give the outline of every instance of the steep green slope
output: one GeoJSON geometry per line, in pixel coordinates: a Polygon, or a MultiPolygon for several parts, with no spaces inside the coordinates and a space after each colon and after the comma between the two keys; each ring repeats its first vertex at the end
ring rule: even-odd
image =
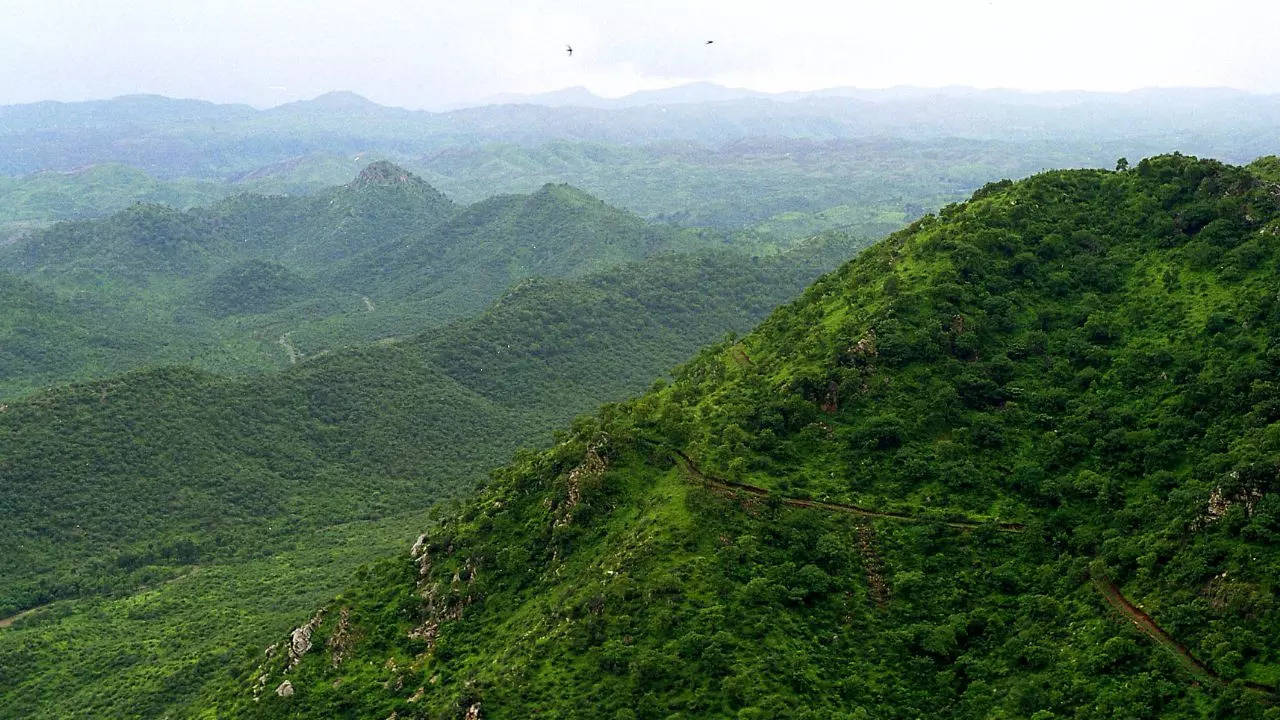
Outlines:
{"type": "Polygon", "coordinates": [[[1273,717],[1280,658],[1275,580],[1280,574],[1280,437],[1279,350],[1280,187],[1238,168],[1176,155],[1147,159],[1128,172],[1053,171],[1016,184],[998,183],[882,242],[819,282],[744,338],[711,347],[650,393],[577,421],[548,452],[519,454],[480,496],[431,525],[409,551],[361,572],[355,585],[266,649],[246,648],[242,679],[189,712],[204,717],[588,718],[1273,717]]]}
{"type": "Polygon", "coordinates": [[[546,442],[549,429],[598,404],[642,389],[657,375],[727,331],[744,330],[861,245],[833,235],[774,258],[755,260],[728,253],[657,258],[570,280],[533,280],[514,289],[484,313],[409,340],[328,354],[279,374],[232,380],[185,369],[154,370],[48,391],[0,406],[0,543],[11,550],[0,559],[0,618],[41,607],[0,632],[0,715],[146,717],[185,702],[210,679],[224,681],[229,649],[282,632],[292,616],[339,590],[355,566],[385,554],[413,532],[430,504],[467,490],[520,444],[546,442]],[[232,588],[273,599],[254,606],[232,588]]]}

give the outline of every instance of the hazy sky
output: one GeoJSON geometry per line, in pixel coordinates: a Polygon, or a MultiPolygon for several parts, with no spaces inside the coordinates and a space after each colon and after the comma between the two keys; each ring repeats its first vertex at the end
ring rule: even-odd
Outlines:
{"type": "Polygon", "coordinates": [[[839,86],[880,87],[901,85],[1120,90],[1149,86],[1223,86],[1280,93],[1280,0],[861,0],[688,1],[452,0],[309,0],[0,0],[0,103],[97,98],[141,92],[270,106],[336,89],[352,90],[384,104],[431,108],[507,92],[537,92],[581,84],[606,96],[696,80],[773,91],[839,86]],[[563,51],[566,42],[576,49],[571,59],[563,51]]]}

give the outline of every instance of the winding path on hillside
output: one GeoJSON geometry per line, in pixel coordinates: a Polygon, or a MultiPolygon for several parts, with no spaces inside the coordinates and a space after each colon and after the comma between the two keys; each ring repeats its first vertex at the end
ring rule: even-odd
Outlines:
{"type": "Polygon", "coordinates": [[[782,497],[760,487],[723,479],[704,473],[688,455],[679,450],[672,449],[686,471],[699,479],[709,488],[723,492],[744,492],[761,498],[774,498],[783,505],[875,518],[879,518],[916,523],[933,523],[966,530],[984,527],[992,527],[1000,531],[1018,533],[1026,530],[1022,523],[989,523],[976,520],[948,520],[888,511],[881,511],[844,503],[825,502],[802,498],[782,497]]]}
{"type": "Polygon", "coordinates": [[[0,619],[0,629],[8,628],[13,625],[16,621],[33,614],[47,607],[47,604],[30,608],[5,618],[0,619]]]}
{"type": "MultiPolygon", "coordinates": [[[[731,481],[704,473],[688,455],[680,450],[667,447],[685,471],[711,489],[726,494],[741,492],[763,498],[774,498],[783,505],[859,516],[869,518],[880,518],[906,522],[935,523],[966,530],[989,526],[1004,532],[1021,533],[1026,527],[1019,523],[985,523],[973,520],[947,521],[901,513],[878,511],[849,504],[822,502],[807,499],[780,497],[761,487],[731,481]]],[[[1091,583],[1109,605],[1132,623],[1140,631],[1158,645],[1172,652],[1186,670],[1199,679],[1221,687],[1232,684],[1192,655],[1190,651],[1159,625],[1144,611],[1127,598],[1116,584],[1109,579],[1091,576],[1091,583]]],[[[1278,688],[1255,682],[1241,681],[1242,686],[1265,696],[1267,704],[1277,695],[1278,688]]]]}
{"type": "MultiPolygon", "coordinates": [[[[1169,650],[1190,673],[1215,684],[1224,686],[1231,683],[1195,657],[1187,648],[1161,627],[1144,611],[1126,597],[1115,583],[1109,579],[1093,575],[1091,579],[1093,585],[1110,606],[1132,622],[1134,626],[1159,645],[1169,650]]],[[[1276,694],[1277,688],[1243,680],[1243,686],[1251,690],[1269,695],[1276,694]]]]}

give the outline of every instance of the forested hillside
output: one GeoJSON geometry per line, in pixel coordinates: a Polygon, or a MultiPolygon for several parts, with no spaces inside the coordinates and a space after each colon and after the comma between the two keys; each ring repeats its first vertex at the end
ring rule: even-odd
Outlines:
{"type": "MultiPolygon", "coordinates": [[[[282,372],[235,380],[185,368],[152,369],[41,392],[0,406],[0,503],[8,509],[0,521],[0,544],[9,549],[0,562],[0,619],[34,609],[0,632],[0,716],[153,717],[188,701],[207,681],[224,679],[230,651],[282,631],[293,616],[340,589],[354,568],[403,543],[433,503],[471,491],[492,467],[523,444],[542,444],[573,415],[647,387],[655,377],[728,331],[743,331],[862,246],[857,240],[834,234],[815,239],[785,253],[760,259],[729,252],[666,255],[572,278],[536,278],[519,283],[483,312],[404,340],[329,353],[282,372]],[[103,666],[112,668],[111,683],[97,676],[103,666]]],[[[513,198],[551,212],[535,219],[564,218],[555,201],[513,198]]],[[[610,238],[645,237],[644,225],[628,220],[610,238]]],[[[239,275],[276,277],[261,267],[239,275]]],[[[14,294],[34,292],[16,282],[14,294]]]]}
{"type": "Polygon", "coordinates": [[[1274,149],[1280,109],[1276,96],[1187,88],[1119,93],[1026,93],[959,88],[862,91],[850,88],[772,96],[697,86],[640,94],[623,102],[594,103],[588,94],[568,104],[543,97],[435,113],[385,107],[345,92],[265,110],[152,96],[130,96],[101,101],[0,106],[0,244],[53,221],[103,216],[141,200],[183,209],[242,192],[291,195],[324,192],[377,159],[393,159],[461,202],[476,202],[497,193],[528,193],[547,183],[569,183],[646,219],[731,230],[794,212],[813,216],[833,208],[844,208],[841,224],[888,232],[923,213],[964,197],[991,178],[1016,177],[1055,167],[1109,167],[1114,158],[1180,150],[1242,162],[1274,149]]]}
{"type": "Polygon", "coordinates": [[[1279,193],[1270,160],[1248,169],[1173,154],[1146,160],[1125,171],[1059,171],[992,185],[886,239],[827,276],[748,335],[711,346],[648,393],[576,420],[550,450],[519,453],[479,496],[423,526],[421,538],[356,577],[350,589],[307,614],[269,645],[242,649],[241,676],[188,711],[199,717],[586,718],[945,718],[1164,717],[1272,718],[1280,676],[1280,611],[1274,600],[1280,569],[1280,398],[1279,193]]]}
{"type": "Polygon", "coordinates": [[[528,195],[501,195],[461,208],[413,174],[387,162],[375,162],[350,183],[307,197],[239,195],[203,208],[182,210],[141,203],[104,219],[60,223],[0,250],[0,268],[19,277],[1,276],[3,284],[23,297],[0,312],[0,399],[61,382],[97,378],[135,368],[179,362],[217,373],[242,373],[276,369],[339,348],[418,333],[479,312],[513,284],[530,277],[573,277],[664,254],[729,248],[748,255],[774,254],[797,243],[791,234],[782,242],[651,224],[567,185],[548,185],[528,195]]]}

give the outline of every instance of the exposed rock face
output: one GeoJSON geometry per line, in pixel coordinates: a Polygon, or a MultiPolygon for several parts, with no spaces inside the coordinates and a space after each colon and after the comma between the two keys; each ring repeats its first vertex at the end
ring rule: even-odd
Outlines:
{"type": "Polygon", "coordinates": [[[567,480],[567,498],[555,508],[555,526],[565,526],[572,521],[573,511],[580,501],[584,484],[598,481],[607,469],[607,463],[599,453],[608,442],[608,435],[601,434],[598,438],[591,442],[588,446],[582,462],[568,473],[567,480]]]}
{"type": "Polygon", "coordinates": [[[294,630],[291,635],[288,647],[288,662],[284,672],[287,672],[297,665],[303,655],[312,648],[311,638],[313,633],[320,623],[325,611],[321,609],[305,624],[294,630]]]}
{"type": "Polygon", "coordinates": [[[481,706],[480,702],[475,702],[467,710],[464,720],[481,720],[480,708],[481,706]]]}
{"type": "Polygon", "coordinates": [[[410,553],[411,558],[417,562],[419,570],[419,577],[423,578],[430,574],[431,566],[431,558],[429,545],[427,541],[427,534],[421,534],[412,547],[410,553]]]}
{"type": "MultiPolygon", "coordinates": [[[[1224,517],[1231,508],[1237,504],[1242,505],[1246,516],[1251,516],[1258,502],[1265,496],[1259,488],[1244,488],[1230,492],[1226,491],[1221,485],[1211,491],[1204,514],[1201,519],[1196,525],[1202,527],[1209,525],[1224,517]]],[[[1229,476],[1229,480],[1234,481],[1238,480],[1239,476],[1238,472],[1233,471],[1229,476]]]]}
{"type": "MultiPolygon", "coordinates": [[[[848,352],[852,357],[867,360],[878,355],[876,344],[876,334],[874,329],[869,329],[853,346],[849,348],[848,352]]],[[[964,323],[961,318],[961,325],[964,323]]]]}
{"type": "Polygon", "coordinates": [[[388,161],[376,161],[362,170],[355,183],[360,186],[375,185],[387,185],[404,184],[412,182],[418,178],[406,170],[388,161]]]}
{"type": "MultiPolygon", "coordinates": [[[[844,351],[842,362],[859,370],[861,379],[860,390],[864,394],[869,391],[868,379],[876,373],[876,363],[878,356],[876,331],[872,328],[867,330],[859,340],[844,351]]],[[[835,401],[824,402],[823,409],[828,412],[835,412],[835,401]]]]}
{"type": "Polygon", "coordinates": [[[419,591],[424,603],[424,620],[408,633],[410,638],[425,641],[428,653],[434,649],[441,623],[459,619],[464,609],[476,601],[476,597],[473,591],[473,586],[478,575],[478,566],[474,558],[468,558],[462,568],[455,571],[446,591],[441,582],[429,582],[425,576],[419,579],[419,591]]]}
{"type": "Polygon", "coordinates": [[[291,697],[294,693],[294,689],[290,681],[284,680],[276,689],[276,694],[281,697],[291,697]]]}

